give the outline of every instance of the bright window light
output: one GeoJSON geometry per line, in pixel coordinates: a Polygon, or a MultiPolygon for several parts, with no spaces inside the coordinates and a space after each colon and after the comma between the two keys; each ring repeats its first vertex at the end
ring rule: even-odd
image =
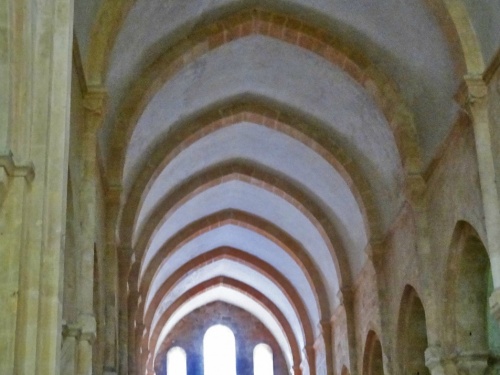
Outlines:
{"type": "Polygon", "coordinates": [[[253,353],[254,375],[273,375],[273,356],[272,349],[267,345],[262,343],[257,345],[254,349],[253,353]]]}
{"type": "Polygon", "coordinates": [[[221,325],[215,325],[209,328],[205,334],[203,342],[204,366],[204,375],[236,375],[236,355],[235,338],[233,332],[228,327],[221,325]]]}
{"type": "Polygon", "coordinates": [[[183,348],[178,347],[174,347],[168,351],[167,356],[167,375],[187,375],[186,354],[183,348]]]}

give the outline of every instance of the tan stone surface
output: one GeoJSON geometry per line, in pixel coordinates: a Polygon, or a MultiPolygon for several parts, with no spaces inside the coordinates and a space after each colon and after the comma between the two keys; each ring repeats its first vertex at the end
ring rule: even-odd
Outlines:
{"type": "MultiPolygon", "coordinates": [[[[217,319],[238,324],[238,335],[269,340],[277,356],[276,374],[333,375],[430,374],[434,375],[493,374],[500,370],[500,56],[494,35],[498,35],[500,15],[495,7],[478,8],[468,0],[345,2],[335,0],[234,1],[222,0],[192,2],[143,0],[8,0],[0,11],[0,375],[164,375],[165,352],[178,341],[195,349],[201,332],[217,319]]],[[[250,374],[250,350],[246,348],[245,369],[250,374]]]]}

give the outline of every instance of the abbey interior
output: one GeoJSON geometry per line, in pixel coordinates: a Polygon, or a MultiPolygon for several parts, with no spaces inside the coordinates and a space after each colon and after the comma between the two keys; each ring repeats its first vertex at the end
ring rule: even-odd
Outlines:
{"type": "Polygon", "coordinates": [[[0,12],[0,375],[22,375],[459,375],[500,374],[500,0],[3,0],[0,12]]]}

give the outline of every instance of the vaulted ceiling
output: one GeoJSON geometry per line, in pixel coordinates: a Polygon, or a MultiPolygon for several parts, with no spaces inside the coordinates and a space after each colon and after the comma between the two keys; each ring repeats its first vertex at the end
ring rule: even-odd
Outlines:
{"type": "MultiPolygon", "coordinates": [[[[348,0],[194,0],[96,0],[76,3],[75,27],[89,83],[106,88],[109,99],[105,121],[99,135],[102,163],[110,184],[122,187],[117,234],[123,255],[130,263],[128,280],[134,312],[135,327],[144,327],[139,346],[153,354],[147,365],[150,370],[163,340],[178,320],[198,307],[217,299],[246,309],[260,319],[277,338],[290,365],[299,360],[301,350],[321,334],[320,322],[327,321],[368,260],[372,245],[388,231],[411,191],[412,177],[422,175],[431,164],[461,112],[453,97],[469,64],[448,4],[454,1],[348,0]]],[[[480,38],[496,38],[481,34],[480,38]]]]}

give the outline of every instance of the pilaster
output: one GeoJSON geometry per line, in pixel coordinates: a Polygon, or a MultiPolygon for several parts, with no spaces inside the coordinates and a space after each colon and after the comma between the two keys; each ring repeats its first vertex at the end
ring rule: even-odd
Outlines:
{"type": "Polygon", "coordinates": [[[18,304],[20,285],[20,265],[22,261],[20,250],[23,227],[22,217],[23,217],[23,202],[26,193],[27,185],[23,178],[13,178],[9,184],[9,190],[4,203],[0,209],[0,299],[2,302],[2,317],[0,321],[0,373],[5,374],[13,373],[16,338],[16,329],[19,317],[18,304]]]}
{"type": "Polygon", "coordinates": [[[19,164],[14,161],[13,153],[9,149],[9,151],[0,152],[0,207],[6,196],[9,182],[12,178],[24,178],[28,184],[33,181],[35,173],[34,171],[34,167],[32,163],[23,164],[19,164]]]}
{"type": "MultiPolygon", "coordinates": [[[[386,269],[385,271],[384,253],[385,249],[382,241],[378,239],[372,239],[369,246],[367,248],[367,255],[374,267],[377,286],[378,298],[378,314],[380,318],[381,333],[383,334],[379,337],[382,347],[389,348],[393,347],[391,339],[393,335],[390,334],[391,328],[390,313],[389,309],[390,301],[387,295],[387,288],[385,278],[386,269]]],[[[390,368],[391,365],[390,360],[393,356],[385,354],[386,361],[384,361],[384,368],[390,368]]]]}
{"type": "Polygon", "coordinates": [[[420,296],[425,307],[425,312],[427,335],[427,339],[430,346],[435,345],[440,341],[439,333],[440,327],[440,316],[438,298],[436,294],[436,285],[442,279],[436,279],[436,275],[433,270],[433,266],[435,262],[435,256],[432,250],[431,246],[428,216],[427,190],[427,186],[421,173],[407,176],[407,198],[412,208],[415,220],[417,232],[416,240],[419,281],[421,287],[422,295],[420,296]]]}
{"type": "Polygon", "coordinates": [[[80,334],[78,338],[78,348],[77,375],[92,375],[92,347],[96,337],[96,321],[94,315],[81,315],[78,320],[78,325],[80,330],[80,334]]]}
{"type": "MultiPolygon", "coordinates": [[[[11,246],[19,252],[19,283],[17,307],[14,368],[7,372],[23,375],[48,375],[58,374],[60,370],[61,340],[61,286],[64,243],[68,160],[69,122],[72,36],[73,32],[73,0],[49,0],[45,1],[17,0],[10,2],[18,17],[16,40],[22,43],[20,53],[23,57],[21,66],[13,68],[12,87],[17,91],[13,94],[12,121],[12,150],[24,160],[32,160],[36,176],[25,191],[22,198],[15,202],[22,214],[16,218],[22,218],[22,230],[16,244],[11,246]],[[30,67],[27,79],[25,67],[30,67]]],[[[23,169],[13,168],[14,174],[23,169]]]]}
{"type": "Polygon", "coordinates": [[[354,293],[352,289],[347,287],[343,287],[338,295],[341,304],[344,306],[346,318],[348,347],[349,354],[350,370],[350,374],[353,375],[357,374],[357,349],[356,340],[355,323],[354,319],[355,315],[354,308],[354,293]]]}
{"type": "Polygon", "coordinates": [[[106,247],[104,257],[104,261],[107,266],[107,270],[104,275],[105,293],[105,302],[106,306],[105,311],[106,316],[104,360],[104,367],[107,373],[111,374],[118,369],[119,363],[118,349],[119,343],[118,337],[119,333],[118,324],[119,326],[119,280],[118,257],[115,235],[115,231],[118,215],[121,191],[121,187],[117,186],[105,186],[106,225],[106,247]]]}
{"type": "Polygon", "coordinates": [[[89,375],[92,370],[93,356],[92,346],[94,342],[96,333],[96,324],[94,315],[94,296],[95,270],[97,266],[95,260],[97,229],[97,190],[98,182],[97,153],[97,133],[102,124],[104,118],[106,102],[106,93],[102,88],[92,87],[84,95],[84,101],[85,117],[82,144],[83,174],[81,180],[79,203],[82,221],[81,226],[81,236],[79,241],[80,253],[80,265],[78,281],[78,309],[80,316],[82,332],[78,345],[78,375],[89,375]]]}
{"type": "Polygon", "coordinates": [[[488,244],[488,248],[494,285],[496,288],[500,287],[500,206],[496,178],[495,166],[494,161],[495,157],[492,146],[488,109],[488,88],[480,75],[465,76],[465,84],[467,91],[464,105],[472,119],[474,131],[482,197],[488,244]]]}

